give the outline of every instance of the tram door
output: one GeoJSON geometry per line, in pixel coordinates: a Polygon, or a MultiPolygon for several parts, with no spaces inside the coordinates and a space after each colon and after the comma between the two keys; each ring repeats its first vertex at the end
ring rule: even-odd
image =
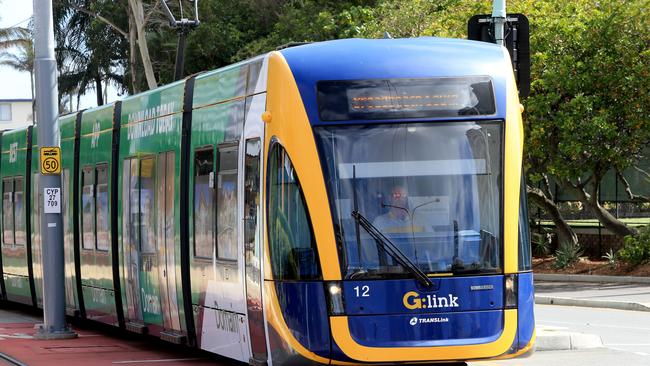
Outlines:
{"type": "Polygon", "coordinates": [[[127,263],[124,267],[126,273],[128,310],[127,314],[129,322],[128,326],[131,330],[140,331],[133,323],[146,324],[162,324],[162,315],[160,297],[158,289],[158,261],[156,244],[155,199],[155,158],[151,156],[139,159],[130,159],[129,165],[125,163],[124,169],[129,169],[128,180],[127,199],[123,204],[123,219],[126,230],[124,234],[126,245],[124,252],[127,263]]]}
{"type": "Polygon", "coordinates": [[[244,297],[243,253],[241,241],[241,222],[239,213],[242,202],[239,172],[239,142],[226,142],[217,146],[217,174],[212,178],[216,201],[215,229],[216,243],[212,257],[212,274],[208,280],[205,298],[205,308],[203,322],[202,347],[216,353],[242,361],[248,361],[248,338],[246,334],[245,318],[246,308],[244,297]]]}
{"type": "Polygon", "coordinates": [[[136,324],[132,323],[143,323],[143,319],[142,308],[140,304],[140,247],[139,238],[140,214],[139,201],[140,203],[139,175],[140,159],[125,159],[123,167],[122,188],[122,239],[124,260],[123,271],[123,277],[125,282],[126,302],[127,308],[126,317],[129,322],[127,326],[130,330],[135,330],[136,324]]]}
{"type": "Polygon", "coordinates": [[[124,275],[126,286],[128,328],[135,331],[142,331],[144,324],[155,324],[171,330],[180,330],[175,283],[175,266],[169,263],[174,261],[174,228],[173,224],[174,210],[174,152],[160,153],[157,160],[155,156],[129,159],[125,161],[123,175],[124,179],[123,214],[124,275]]]}
{"type": "Polygon", "coordinates": [[[158,269],[158,274],[160,281],[160,290],[163,313],[163,327],[168,330],[181,330],[176,287],[176,266],[174,214],[175,190],[175,152],[167,152],[159,154],[158,159],[157,180],[158,184],[157,201],[157,217],[158,269]]]}
{"type": "Polygon", "coordinates": [[[260,214],[261,195],[260,188],[260,173],[261,143],[260,138],[246,139],[245,147],[244,168],[244,252],[246,275],[246,295],[248,322],[250,335],[252,358],[257,361],[253,364],[259,364],[267,360],[267,356],[262,297],[261,255],[260,214]]]}

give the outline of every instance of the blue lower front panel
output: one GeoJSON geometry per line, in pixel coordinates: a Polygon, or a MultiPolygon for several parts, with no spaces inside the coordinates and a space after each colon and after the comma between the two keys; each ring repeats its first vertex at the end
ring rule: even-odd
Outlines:
{"type": "Polygon", "coordinates": [[[499,310],[492,311],[482,311],[455,313],[404,314],[398,315],[353,316],[349,317],[349,326],[351,334],[357,343],[370,347],[419,347],[482,344],[495,341],[501,335],[503,323],[503,311],[499,310]]]}
{"type": "Polygon", "coordinates": [[[322,357],[330,358],[330,334],[326,300],[324,290],[323,282],[275,282],[276,291],[284,320],[295,338],[307,349],[322,357]]]}
{"type": "Polygon", "coordinates": [[[518,289],[518,350],[525,348],[529,344],[532,337],[535,326],[534,311],[534,293],[533,276],[532,272],[519,274],[518,282],[519,286],[518,289]]]}

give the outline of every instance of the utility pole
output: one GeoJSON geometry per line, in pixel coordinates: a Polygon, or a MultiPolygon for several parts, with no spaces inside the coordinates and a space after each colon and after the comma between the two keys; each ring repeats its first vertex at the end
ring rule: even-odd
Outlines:
{"type": "Polygon", "coordinates": [[[505,0],[494,0],[493,2],[492,17],[494,25],[494,29],[495,43],[504,47],[505,43],[504,38],[504,26],[506,22],[506,5],[505,0]]]}
{"type": "Polygon", "coordinates": [[[190,2],[194,2],[195,17],[194,21],[183,17],[183,9],[182,2],[179,2],[180,8],[181,19],[177,21],[167,4],[167,0],[163,0],[162,5],[169,20],[170,27],[176,29],[179,36],[177,50],[174,81],[181,80],[184,76],[185,51],[186,47],[187,37],[190,32],[200,24],[198,17],[198,0],[190,0],[190,2]]]}
{"type": "Polygon", "coordinates": [[[33,0],[35,36],[36,100],[38,123],[39,162],[41,174],[36,203],[43,206],[40,217],[43,259],[44,322],[35,337],[39,339],[62,339],[73,338],[77,336],[67,325],[65,315],[64,248],[63,243],[61,209],[61,180],[60,141],[57,121],[58,113],[58,97],[57,71],[54,50],[52,0],[33,0]]]}

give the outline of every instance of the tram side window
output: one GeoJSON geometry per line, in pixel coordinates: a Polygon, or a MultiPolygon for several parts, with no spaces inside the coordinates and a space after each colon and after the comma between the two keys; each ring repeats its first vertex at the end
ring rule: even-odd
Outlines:
{"type": "Polygon", "coordinates": [[[281,145],[277,144],[272,147],[269,157],[268,180],[268,233],[273,274],[275,280],[310,280],[320,278],[320,274],[313,233],[300,183],[290,159],[281,145]]]}
{"type": "Polygon", "coordinates": [[[250,252],[256,257],[259,257],[259,239],[257,234],[258,228],[258,215],[260,200],[260,189],[259,185],[260,173],[260,156],[261,144],[259,139],[246,140],[245,170],[244,185],[244,241],[245,249],[250,252]]]}
{"type": "Polygon", "coordinates": [[[218,150],[218,158],[219,160],[217,182],[217,258],[228,260],[237,260],[237,177],[238,149],[237,145],[230,145],[228,146],[220,146],[218,150]]]}
{"type": "Polygon", "coordinates": [[[140,160],[140,208],[140,248],[143,253],[156,253],[155,216],[154,212],[155,208],[155,162],[154,158],[145,158],[140,160]]]}
{"type": "Polygon", "coordinates": [[[519,223],[519,236],[518,240],[519,246],[518,254],[519,258],[519,271],[529,271],[532,269],[531,246],[527,205],[526,184],[522,175],[522,179],[520,192],[519,223]]]}
{"type": "Polygon", "coordinates": [[[122,181],[123,190],[122,203],[123,238],[126,258],[125,262],[132,266],[134,265],[132,257],[137,251],[139,216],[138,171],[138,159],[132,158],[125,159],[123,164],[122,181]]]}
{"type": "Polygon", "coordinates": [[[83,168],[82,175],[82,226],[82,248],[86,250],[94,250],[96,245],[95,234],[95,172],[93,167],[88,166],[83,168]]]}
{"type": "Polygon", "coordinates": [[[97,249],[103,251],[107,251],[110,249],[109,228],[108,183],[108,167],[105,163],[97,166],[96,171],[97,183],[96,188],[95,207],[96,229],[97,249]]]}
{"type": "Polygon", "coordinates": [[[174,207],[175,183],[175,153],[172,151],[159,155],[166,157],[164,193],[165,200],[164,213],[164,236],[167,243],[174,241],[175,237],[174,217],[175,211],[174,207]]]}
{"type": "Polygon", "coordinates": [[[14,224],[13,201],[13,179],[4,179],[3,182],[3,240],[4,244],[9,245],[14,245],[14,224]]]}
{"type": "Polygon", "coordinates": [[[15,179],[14,184],[14,212],[15,234],[15,245],[26,245],[26,223],[24,203],[24,187],[23,178],[21,177],[15,179]]]}
{"type": "Polygon", "coordinates": [[[212,147],[208,149],[198,150],[195,152],[194,165],[194,256],[200,258],[212,258],[214,245],[214,207],[215,197],[213,185],[210,184],[210,178],[213,172],[214,160],[214,155],[212,147]]]}
{"type": "MultiPolygon", "coordinates": [[[[68,201],[67,201],[70,196],[70,191],[69,193],[70,185],[68,181],[70,177],[70,173],[69,169],[63,169],[61,177],[61,201],[63,232],[64,238],[64,242],[70,242],[70,233],[68,212],[69,206],[68,201]]],[[[34,176],[35,178],[40,175],[35,173],[34,176]]],[[[34,183],[34,187],[38,187],[38,185],[34,183]]],[[[37,221],[36,225],[39,225],[37,221]]],[[[35,206],[38,207],[38,205],[35,206]]]]}

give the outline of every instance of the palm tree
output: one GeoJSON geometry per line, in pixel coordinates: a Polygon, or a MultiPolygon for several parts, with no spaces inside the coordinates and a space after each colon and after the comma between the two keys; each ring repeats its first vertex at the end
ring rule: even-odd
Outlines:
{"type": "Polygon", "coordinates": [[[30,76],[32,96],[32,100],[34,97],[34,84],[33,77],[35,56],[32,39],[28,38],[23,40],[16,46],[17,52],[13,53],[5,52],[0,53],[0,66],[7,66],[19,72],[29,72],[30,76]]]}
{"type": "Polygon", "coordinates": [[[32,34],[28,28],[18,27],[11,27],[7,28],[0,28],[0,66],[7,66],[21,72],[29,72],[30,76],[32,107],[32,121],[35,121],[34,79],[34,61],[35,57],[32,34]],[[17,54],[11,51],[17,48],[17,54]]]}
{"type": "MultiPolygon", "coordinates": [[[[90,90],[95,90],[98,106],[104,104],[104,91],[110,84],[122,90],[126,89],[124,85],[124,77],[115,70],[124,70],[123,59],[126,41],[120,37],[116,37],[109,26],[98,20],[92,12],[79,10],[89,8],[89,0],[67,1],[60,0],[61,6],[56,7],[55,22],[55,37],[57,45],[56,52],[57,64],[60,71],[59,82],[59,91],[60,97],[65,94],[77,94],[77,109],[81,96],[90,90]]],[[[120,4],[106,1],[105,7],[115,6],[119,8],[120,4]]]]}
{"type": "Polygon", "coordinates": [[[7,50],[20,45],[30,38],[30,33],[28,29],[21,27],[11,27],[7,28],[0,28],[0,55],[5,54],[7,50]]]}

